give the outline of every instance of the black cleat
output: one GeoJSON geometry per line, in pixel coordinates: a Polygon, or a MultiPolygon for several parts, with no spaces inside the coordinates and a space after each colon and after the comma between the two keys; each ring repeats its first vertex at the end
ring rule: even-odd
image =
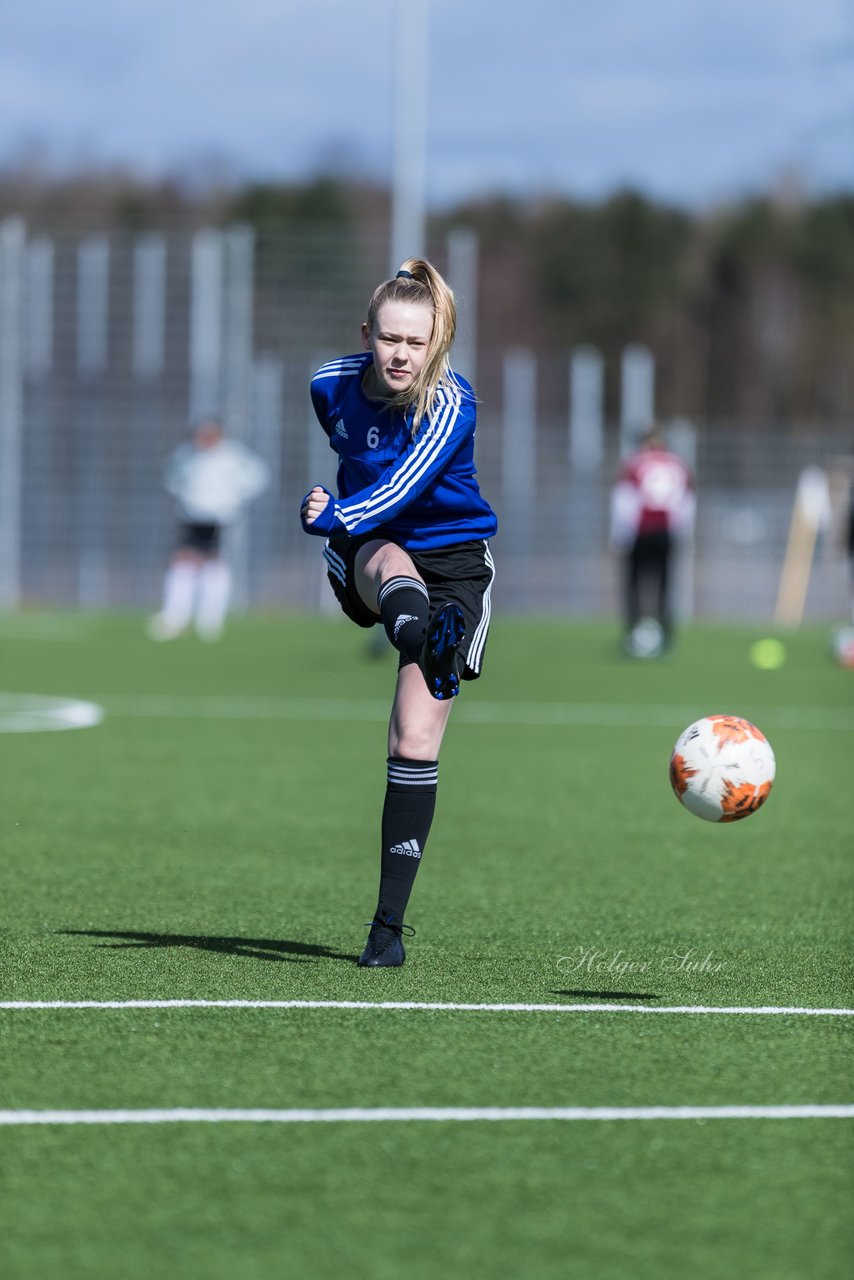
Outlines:
{"type": "Polygon", "coordinates": [[[457,696],[459,692],[459,647],[465,636],[464,614],[456,603],[448,603],[438,609],[429,622],[419,664],[429,691],[436,700],[443,700],[457,696]]]}
{"type": "Polygon", "coordinates": [[[383,913],[370,922],[370,933],[364,950],[358,961],[359,967],[399,967],[405,962],[405,951],[402,939],[404,929],[413,936],[415,931],[408,926],[398,924],[389,914],[383,913]]]}

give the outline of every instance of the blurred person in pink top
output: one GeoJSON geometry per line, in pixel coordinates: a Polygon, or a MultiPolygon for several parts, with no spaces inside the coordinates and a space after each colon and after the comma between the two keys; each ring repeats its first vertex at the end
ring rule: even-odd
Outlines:
{"type": "Polygon", "coordinates": [[[633,657],[658,656],[673,640],[673,620],[669,597],[673,555],[676,545],[693,534],[696,506],[694,477],[684,460],[668,449],[662,429],[655,424],[643,436],[639,448],[625,460],[611,492],[611,545],[623,561],[623,592],[624,650],[633,657]]]}

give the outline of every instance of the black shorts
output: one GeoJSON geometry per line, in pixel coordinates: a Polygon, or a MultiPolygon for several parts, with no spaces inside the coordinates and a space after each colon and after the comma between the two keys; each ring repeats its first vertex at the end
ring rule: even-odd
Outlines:
{"type": "MultiPolygon", "coordinates": [[[[458,651],[464,660],[463,679],[472,680],[480,676],[491,616],[491,588],[495,572],[494,563],[487,540],[479,539],[429,551],[406,551],[427,587],[431,611],[449,602],[456,602],[464,613],[466,633],[458,651]]],[[[379,535],[373,533],[354,538],[332,536],[326,543],[323,552],[330,584],[345,615],[361,627],[368,628],[380,622],[379,614],[369,610],[356,591],[353,568],[357,551],[364,543],[377,540],[379,535]]],[[[400,667],[407,665],[412,661],[401,656],[400,667]]]]}
{"type": "Polygon", "coordinates": [[[177,544],[177,550],[191,550],[203,556],[216,557],[220,549],[220,543],[221,525],[214,523],[187,522],[180,525],[177,544]]]}

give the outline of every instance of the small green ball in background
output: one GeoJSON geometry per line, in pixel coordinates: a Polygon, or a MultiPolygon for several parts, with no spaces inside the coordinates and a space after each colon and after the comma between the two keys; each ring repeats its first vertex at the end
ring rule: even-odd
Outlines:
{"type": "Polygon", "coordinates": [[[772,670],[780,668],[786,660],[786,648],[780,640],[773,638],[765,638],[755,642],[750,648],[749,655],[752,665],[761,670],[772,670]]]}

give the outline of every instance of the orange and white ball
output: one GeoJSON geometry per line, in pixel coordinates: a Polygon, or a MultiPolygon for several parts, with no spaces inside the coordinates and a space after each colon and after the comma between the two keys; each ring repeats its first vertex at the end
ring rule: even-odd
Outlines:
{"type": "Polygon", "coordinates": [[[776,766],[774,753],[766,737],[755,725],[743,718],[734,715],[716,714],[698,720],[686,728],[675,743],[670,762],[670,780],[675,795],[690,812],[705,820],[713,822],[733,822],[749,816],[761,807],[769,795],[775,778],[776,766]]]}

